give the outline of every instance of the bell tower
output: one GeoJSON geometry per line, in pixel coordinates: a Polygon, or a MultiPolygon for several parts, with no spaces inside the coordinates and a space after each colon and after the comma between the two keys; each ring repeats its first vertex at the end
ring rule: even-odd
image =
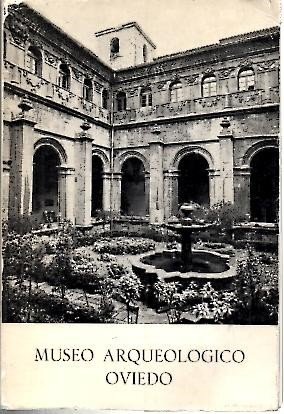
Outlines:
{"type": "Polygon", "coordinates": [[[141,64],[148,63],[153,60],[156,47],[155,45],[142,29],[136,22],[130,22],[115,28],[106,29],[95,33],[97,40],[97,44],[98,48],[97,53],[102,60],[114,69],[120,69],[135,66],[141,64]]]}

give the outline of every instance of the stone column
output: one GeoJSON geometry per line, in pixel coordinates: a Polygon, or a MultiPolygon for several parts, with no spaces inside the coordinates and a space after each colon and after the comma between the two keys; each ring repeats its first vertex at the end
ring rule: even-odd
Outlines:
{"type": "Polygon", "coordinates": [[[164,172],[164,202],[165,216],[165,220],[167,220],[172,216],[173,216],[177,215],[178,209],[178,182],[179,172],[176,170],[169,170],[164,172]]]}
{"type": "Polygon", "coordinates": [[[216,169],[208,169],[209,177],[209,192],[210,206],[212,206],[217,203],[223,200],[222,185],[220,173],[220,170],[216,169]]]}
{"type": "Polygon", "coordinates": [[[12,119],[10,124],[11,138],[11,159],[10,182],[9,216],[19,217],[23,215],[29,215],[32,210],[32,186],[33,178],[34,128],[36,122],[27,113],[32,107],[31,103],[27,98],[23,98],[18,106],[23,110],[19,115],[12,119]]]}
{"type": "MultiPolygon", "coordinates": [[[[162,224],[164,219],[164,201],[163,164],[163,141],[157,138],[149,143],[150,147],[150,204],[149,202],[150,210],[150,224],[162,224]]],[[[160,133],[160,129],[154,129],[153,132],[157,137],[160,133]]]]}
{"type": "Polygon", "coordinates": [[[231,103],[231,95],[230,91],[234,89],[230,89],[229,82],[229,78],[225,78],[223,79],[222,80],[224,88],[225,98],[224,107],[227,108],[231,108],[232,104],[231,103]]]}
{"type": "Polygon", "coordinates": [[[264,90],[262,94],[262,101],[261,103],[265,104],[270,103],[272,102],[271,97],[271,93],[270,89],[271,85],[271,73],[268,71],[264,71],[261,75],[261,83],[262,87],[264,90]]]}
{"type": "Polygon", "coordinates": [[[103,184],[103,194],[102,207],[104,211],[108,211],[108,213],[111,209],[111,201],[110,197],[111,189],[111,173],[109,172],[105,172],[102,174],[103,184]]]}
{"type": "Polygon", "coordinates": [[[234,178],[235,206],[241,211],[245,214],[250,215],[250,180],[251,170],[249,166],[243,165],[244,166],[234,167],[234,178]]]}
{"type": "Polygon", "coordinates": [[[9,196],[10,182],[10,178],[11,160],[3,160],[3,164],[2,185],[2,216],[4,220],[8,219],[9,196]]]}
{"type": "Polygon", "coordinates": [[[114,213],[120,214],[121,208],[121,187],[122,173],[120,172],[115,172],[117,173],[113,173],[112,193],[111,199],[112,207],[113,214],[114,213]]]}
{"type": "Polygon", "coordinates": [[[233,136],[231,130],[229,129],[230,123],[228,119],[224,118],[220,123],[222,130],[220,134],[218,135],[220,148],[220,154],[221,166],[220,171],[222,186],[222,200],[225,202],[229,202],[233,203],[234,201],[233,173],[233,166],[234,162],[233,151],[233,136]]]}
{"type": "Polygon", "coordinates": [[[85,121],[81,126],[83,132],[78,133],[76,136],[77,141],[76,146],[76,152],[78,160],[78,165],[76,197],[77,204],[76,213],[76,224],[85,225],[89,225],[91,222],[91,202],[92,180],[92,142],[93,140],[90,134],[86,132],[91,126],[85,121]]]}
{"type": "Polygon", "coordinates": [[[67,167],[66,165],[62,165],[58,167],[58,197],[59,213],[62,219],[66,219],[75,224],[75,168],[67,167]]]}
{"type": "Polygon", "coordinates": [[[150,204],[150,174],[149,172],[145,172],[145,212],[146,216],[149,216],[150,204]]]}

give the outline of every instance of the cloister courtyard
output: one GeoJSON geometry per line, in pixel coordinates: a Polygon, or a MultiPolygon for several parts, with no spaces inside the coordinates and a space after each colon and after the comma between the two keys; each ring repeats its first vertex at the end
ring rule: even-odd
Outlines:
{"type": "Polygon", "coordinates": [[[234,223],[237,218],[233,206],[228,204],[201,211],[206,220],[214,221],[213,227],[194,236],[193,249],[221,254],[236,270],[234,277],[205,276],[197,273],[183,279],[169,275],[167,279],[137,272],[134,265],[144,255],[167,250],[177,253],[181,248],[179,235],[164,226],[152,226],[134,218],[123,221],[98,220],[94,226],[87,229],[77,228],[68,222],[45,224],[34,230],[30,219],[17,220],[4,225],[3,322],[112,323],[205,323],[274,324],[278,322],[278,260],[275,228],[257,225],[252,232],[251,225],[243,221],[241,225],[234,223]]]}

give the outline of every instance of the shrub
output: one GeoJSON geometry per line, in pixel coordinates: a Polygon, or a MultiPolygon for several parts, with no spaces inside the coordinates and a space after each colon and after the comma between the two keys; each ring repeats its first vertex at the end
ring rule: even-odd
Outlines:
{"type": "Polygon", "coordinates": [[[6,277],[10,275],[15,275],[20,283],[26,278],[30,276],[32,272],[33,258],[33,246],[32,235],[29,233],[22,235],[15,232],[10,232],[7,236],[3,244],[3,255],[4,263],[3,276],[6,277]]]}
{"type": "Polygon", "coordinates": [[[93,251],[101,253],[106,253],[115,255],[130,254],[138,254],[146,252],[152,249],[155,247],[154,243],[150,240],[145,239],[129,238],[118,237],[114,239],[108,238],[101,239],[95,242],[93,246],[93,251]]]}
{"type": "Polygon", "coordinates": [[[29,296],[27,291],[16,287],[5,286],[3,293],[3,322],[26,322],[29,314],[29,322],[52,323],[69,323],[73,322],[82,323],[101,323],[112,322],[114,308],[111,304],[108,307],[99,305],[97,309],[94,308],[72,303],[66,298],[63,299],[55,295],[47,293],[39,289],[33,290],[29,296]]]}
{"type": "Polygon", "coordinates": [[[236,319],[236,323],[259,324],[268,323],[277,324],[278,316],[279,294],[278,291],[278,272],[277,263],[271,266],[261,263],[259,256],[249,246],[247,257],[238,262],[237,277],[235,281],[234,286],[238,299],[236,319]]]}
{"type": "Polygon", "coordinates": [[[30,215],[28,216],[15,217],[11,217],[6,221],[7,229],[11,232],[15,232],[15,233],[23,235],[24,234],[29,233],[33,230],[36,230],[41,228],[41,224],[37,218],[37,217],[30,215]]]}
{"type": "Polygon", "coordinates": [[[214,223],[218,223],[219,227],[220,227],[221,231],[226,231],[230,230],[235,223],[242,222],[247,219],[246,214],[245,214],[233,204],[229,202],[220,202],[212,206],[208,211],[206,218],[207,221],[214,223]]]}
{"type": "Polygon", "coordinates": [[[157,302],[158,306],[167,306],[171,308],[174,301],[174,297],[178,292],[180,290],[181,286],[179,283],[175,282],[170,282],[170,283],[159,280],[154,284],[153,289],[154,296],[157,302]]]}

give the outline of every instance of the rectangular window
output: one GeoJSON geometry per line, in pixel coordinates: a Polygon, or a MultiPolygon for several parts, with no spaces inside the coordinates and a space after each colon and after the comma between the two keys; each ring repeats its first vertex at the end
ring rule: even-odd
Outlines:
{"type": "Polygon", "coordinates": [[[216,82],[212,82],[210,85],[211,87],[210,96],[216,96],[217,94],[217,84],[216,82]]]}
{"type": "Polygon", "coordinates": [[[203,97],[208,97],[210,96],[209,83],[204,83],[203,86],[203,97]]]}
{"type": "Polygon", "coordinates": [[[28,69],[31,73],[36,74],[37,72],[37,63],[35,58],[34,60],[34,57],[28,55],[27,59],[28,59],[27,63],[28,69]]]}
{"type": "Polygon", "coordinates": [[[146,107],[147,105],[147,95],[142,95],[141,98],[141,105],[142,107],[146,107]]]}
{"type": "Polygon", "coordinates": [[[239,80],[239,90],[241,91],[245,91],[246,89],[246,78],[244,77],[240,77],[239,80]]]}

